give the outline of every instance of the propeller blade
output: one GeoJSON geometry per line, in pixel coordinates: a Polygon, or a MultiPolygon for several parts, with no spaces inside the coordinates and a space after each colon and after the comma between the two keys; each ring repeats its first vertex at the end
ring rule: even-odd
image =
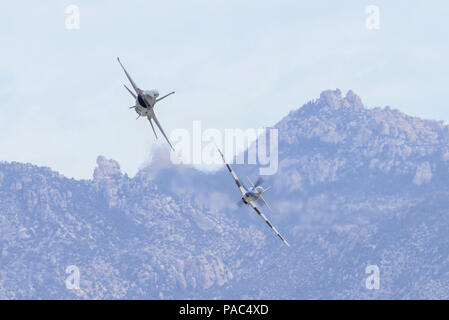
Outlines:
{"type": "Polygon", "coordinates": [[[257,204],[262,207],[266,205],[265,204],[263,200],[259,197],[256,201],[257,204]]]}
{"type": "Polygon", "coordinates": [[[242,207],[244,204],[243,200],[241,199],[235,204],[239,207],[242,207]]]}
{"type": "Polygon", "coordinates": [[[263,177],[259,176],[259,177],[256,182],[254,186],[256,187],[262,184],[264,181],[263,177]]]}

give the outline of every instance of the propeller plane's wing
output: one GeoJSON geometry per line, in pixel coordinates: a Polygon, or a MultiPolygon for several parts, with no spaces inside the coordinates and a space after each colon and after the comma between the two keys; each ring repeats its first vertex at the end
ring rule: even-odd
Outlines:
{"type": "Polygon", "coordinates": [[[287,242],[277,230],[266,217],[252,202],[249,202],[249,204],[256,212],[266,223],[285,244],[289,247],[290,247],[289,243],[287,242]]]}
{"type": "Polygon", "coordinates": [[[245,195],[246,191],[247,191],[234,172],[231,167],[226,161],[223,154],[219,148],[217,146],[217,149],[221,156],[228,170],[231,174],[237,186],[242,194],[243,195],[245,195]]]}
{"type": "MultiPolygon", "coordinates": [[[[252,201],[248,201],[244,203],[246,203],[252,207],[256,212],[266,223],[275,233],[283,242],[283,243],[289,247],[290,247],[289,243],[287,242],[277,230],[266,217],[255,205],[252,201]]],[[[231,174],[236,184],[243,196],[245,195],[246,191],[247,191],[234,172],[231,167],[226,161],[223,154],[217,145],[216,147],[222,158],[228,170],[231,174]]],[[[252,185],[252,181],[248,178],[248,179],[252,185]]],[[[266,191],[269,189],[265,190],[266,191]]]]}

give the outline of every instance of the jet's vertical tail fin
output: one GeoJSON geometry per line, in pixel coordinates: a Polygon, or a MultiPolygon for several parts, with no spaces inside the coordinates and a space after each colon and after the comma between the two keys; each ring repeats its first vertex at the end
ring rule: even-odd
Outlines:
{"type": "Polygon", "coordinates": [[[137,96],[124,84],[123,83],[124,86],[127,90],[134,98],[135,99],[137,99],[137,96]]]}
{"type": "Polygon", "coordinates": [[[148,117],[148,119],[151,125],[153,131],[155,135],[156,139],[158,138],[154,127],[152,121],[150,117],[148,117]]]}

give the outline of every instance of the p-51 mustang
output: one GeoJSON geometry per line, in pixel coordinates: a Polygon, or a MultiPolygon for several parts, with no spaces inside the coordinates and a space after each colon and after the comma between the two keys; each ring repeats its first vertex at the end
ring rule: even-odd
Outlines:
{"type": "Polygon", "coordinates": [[[117,59],[125,73],[127,77],[135,91],[135,93],[133,92],[125,85],[124,86],[128,91],[136,100],[135,105],[129,108],[134,108],[138,115],[139,115],[137,119],[142,116],[147,117],[150,123],[154,133],[157,139],[157,135],[152,122],[153,119],[159,129],[170,146],[174,151],[174,149],[162,128],[154,112],[154,105],[158,102],[170,95],[175,93],[174,91],[162,97],[158,98],[159,94],[158,90],[141,90],[135,83],[125,69],[121,62],[119,58],[117,59]]]}
{"type": "Polygon", "coordinates": [[[237,176],[234,172],[231,167],[226,161],[223,154],[217,146],[217,149],[221,156],[228,170],[231,174],[234,180],[242,195],[242,197],[239,203],[248,205],[253,208],[256,212],[276,234],[289,248],[290,246],[289,244],[281,235],[271,223],[261,211],[256,207],[255,202],[260,201],[264,204],[271,209],[265,200],[262,195],[272,187],[270,187],[264,190],[260,185],[263,179],[259,178],[254,185],[248,177],[251,187],[247,189],[240,181],[237,176]]]}

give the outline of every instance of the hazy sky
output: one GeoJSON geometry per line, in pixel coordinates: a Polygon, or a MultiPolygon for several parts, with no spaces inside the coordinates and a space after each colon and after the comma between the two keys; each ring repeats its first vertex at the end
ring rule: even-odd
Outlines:
{"type": "Polygon", "coordinates": [[[291,110],[318,96],[324,89],[354,90],[369,107],[390,105],[412,115],[449,121],[448,89],[449,85],[449,4],[445,1],[309,1],[305,5],[296,1],[85,1],[1,1],[0,6],[0,160],[27,162],[52,168],[69,177],[91,178],[98,154],[115,159],[129,175],[134,175],[142,164],[150,158],[152,146],[156,141],[147,120],[135,121],[136,113],[128,108],[134,101],[121,85],[128,82],[116,60],[118,55],[141,89],[157,88],[161,95],[176,89],[176,93],[156,106],[157,115],[167,133],[178,128],[192,129],[192,120],[201,120],[204,128],[255,128],[273,125],[291,110]],[[76,4],[80,10],[80,30],[66,29],[66,6],[76,4]],[[371,31],[365,27],[367,5],[375,5],[379,7],[380,29],[371,31]]]}

